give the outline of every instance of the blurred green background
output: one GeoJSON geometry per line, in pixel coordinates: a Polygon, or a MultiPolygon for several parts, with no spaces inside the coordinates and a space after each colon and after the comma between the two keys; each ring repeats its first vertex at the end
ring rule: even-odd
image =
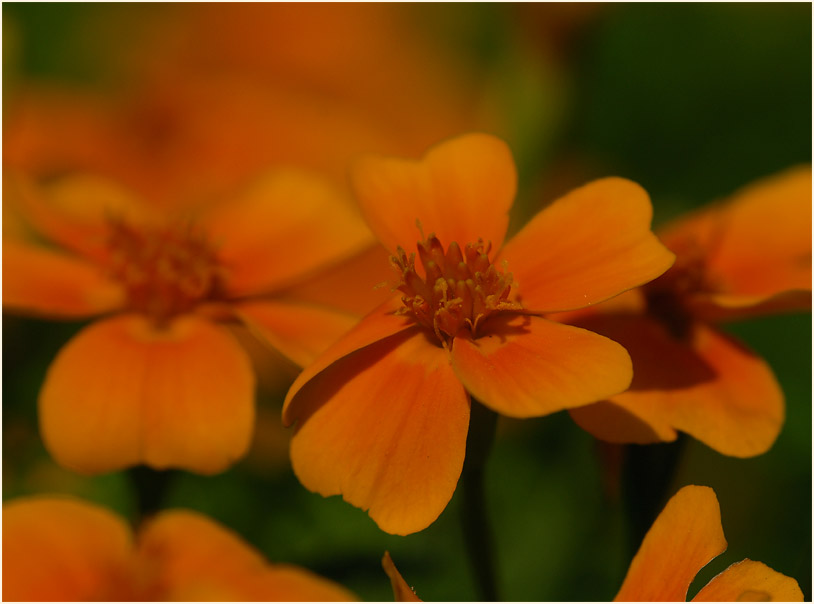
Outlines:
{"type": "MultiPolygon", "coordinates": [[[[811,162],[811,4],[627,4],[575,6],[566,5],[456,4],[418,7],[426,29],[490,80],[510,120],[507,135],[518,158],[522,189],[511,225],[516,228],[554,196],[594,177],[615,174],[640,182],[654,199],[655,224],[730,193],[749,182],[795,164],[811,162]]],[[[502,422],[487,470],[487,497],[496,541],[500,595],[504,600],[606,600],[615,596],[633,552],[627,538],[628,523],[619,497],[603,488],[602,449],[562,413],[534,420],[502,422]]],[[[174,472],[164,506],[199,509],[237,531],[273,561],[297,563],[338,581],[369,601],[393,598],[379,559],[388,549],[406,579],[425,600],[478,600],[463,548],[457,495],[437,522],[419,534],[402,538],[381,533],[367,515],[336,498],[324,499],[303,489],[284,462],[262,463],[262,451],[221,475],[209,478],[174,472]]],[[[797,579],[807,600],[811,600],[812,438],[811,315],[789,315],[727,325],[725,330],[741,338],[771,364],[786,394],[787,420],[778,441],[767,454],[746,460],[723,457],[692,439],[687,439],[669,493],[688,483],[712,486],[720,501],[729,550],[705,568],[691,588],[690,596],[715,574],[747,556],[797,579]]],[[[126,473],[83,479],[51,464],[37,437],[36,396],[47,366],[61,346],[81,325],[44,322],[3,316],[3,499],[39,492],[73,492],[135,518],[134,488],[126,473]]],[[[95,87],[106,79],[104,59],[81,24],[97,19],[105,5],[4,4],[4,68],[19,82],[36,77],[95,87]]],[[[258,405],[268,419],[257,430],[270,430],[286,390],[258,391],[258,405]]]]}

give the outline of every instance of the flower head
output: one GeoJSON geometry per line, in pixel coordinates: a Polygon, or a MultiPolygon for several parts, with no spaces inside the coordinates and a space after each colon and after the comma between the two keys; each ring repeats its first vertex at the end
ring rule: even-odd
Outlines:
{"type": "Polygon", "coordinates": [[[4,310],[52,318],[83,318],[106,315],[82,330],[62,349],[48,371],[39,399],[41,431],[47,448],[61,464],[84,473],[108,471],[144,462],[156,468],[179,467],[202,473],[220,472],[246,451],[252,433],[254,380],[250,359],[227,326],[244,325],[297,364],[306,365],[359,316],[336,307],[352,309],[361,304],[361,297],[343,302],[341,292],[334,292],[335,304],[312,303],[295,291],[301,284],[371,246],[370,235],[345,201],[324,183],[300,172],[275,172],[240,196],[189,215],[160,213],[108,183],[88,178],[73,178],[42,189],[21,181],[8,192],[49,247],[23,237],[4,238],[4,310]]]}
{"type": "Polygon", "coordinates": [[[421,162],[373,157],[359,161],[352,174],[356,195],[369,226],[392,255],[397,295],[376,309],[303,371],[290,390],[284,408],[284,422],[298,424],[291,448],[294,471],[307,487],[327,496],[341,493],[347,501],[368,511],[384,531],[402,534],[423,529],[439,515],[453,494],[463,464],[471,395],[496,412],[515,417],[537,416],[590,403],[627,387],[632,376],[628,356],[619,345],[596,334],[546,320],[544,313],[593,304],[654,278],[671,264],[672,256],[649,231],[651,209],[646,193],[632,182],[614,178],[601,180],[574,191],[539,214],[510,243],[503,245],[517,179],[511,153],[502,141],[487,135],[472,133],[434,147],[421,162]]]}
{"type": "Polygon", "coordinates": [[[599,307],[560,318],[620,341],[630,353],[634,363],[634,378],[630,389],[605,401],[570,412],[578,423],[599,438],[613,442],[645,443],[674,440],[680,429],[724,454],[743,457],[764,453],[776,439],[784,421],[784,396],[769,366],[753,352],[715,326],[718,322],[786,311],[811,308],[811,168],[797,168],[747,187],[725,203],[705,208],[664,228],[662,239],[677,256],[676,264],[664,275],[641,288],[599,307]]]}
{"type": "MultiPolygon", "coordinates": [[[[683,487],[670,501],[651,527],[632,562],[615,601],[685,601],[690,584],[699,570],[711,560],[726,550],[727,544],[722,530],[720,509],[715,493],[710,487],[694,486],[683,487]]],[[[746,559],[732,565],[714,578],[694,597],[692,601],[803,601],[803,595],[796,581],[771,569],[762,563],[746,559]]]]}
{"type": "Polygon", "coordinates": [[[261,555],[229,530],[195,511],[175,510],[162,512],[142,525],[135,539],[124,520],[104,508],[72,498],[41,496],[14,500],[3,505],[3,599],[13,601],[218,601],[350,601],[355,597],[343,588],[304,569],[288,565],[267,563],[261,555]]]}

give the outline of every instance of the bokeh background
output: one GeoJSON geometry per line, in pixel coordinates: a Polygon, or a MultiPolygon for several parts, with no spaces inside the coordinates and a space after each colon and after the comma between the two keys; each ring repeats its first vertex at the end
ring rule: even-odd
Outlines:
{"type": "MultiPolygon", "coordinates": [[[[751,181],[812,159],[811,4],[494,4],[321,6],[313,5],[3,4],[3,168],[26,169],[46,179],[74,171],[94,171],[120,180],[159,203],[218,196],[275,164],[292,163],[323,171],[343,187],[346,162],[363,150],[418,156],[429,144],[467,130],[484,130],[504,136],[514,150],[522,184],[511,222],[514,230],[554,197],[595,177],[615,174],[640,182],[653,198],[656,225],[689,209],[723,198],[751,181]]],[[[287,463],[287,432],[278,424],[281,401],[296,369],[272,362],[259,387],[257,432],[251,455],[225,473],[209,478],[173,471],[161,506],[199,509],[232,528],[274,561],[297,563],[340,582],[368,601],[393,599],[379,560],[388,549],[406,580],[427,600],[478,600],[463,547],[458,495],[434,525],[410,537],[382,534],[367,515],[336,498],[324,499],[301,488],[287,463]]],[[[607,600],[615,595],[637,544],[632,544],[623,488],[614,471],[618,451],[601,447],[564,413],[522,422],[502,420],[485,480],[496,545],[500,596],[506,600],[607,600]]],[[[807,600],[811,600],[812,472],[811,315],[796,314],[725,325],[771,364],[786,394],[787,420],[776,444],[767,454],[747,460],[724,457],[687,437],[667,494],[686,484],[712,485],[720,500],[729,550],[702,570],[689,595],[730,564],[748,556],[798,580],[807,600]]],[[[112,508],[135,521],[138,513],[132,472],[88,478],[61,469],[50,460],[37,435],[36,396],[49,362],[81,324],[44,322],[3,315],[3,499],[37,493],[73,493],[112,508]]],[[[655,456],[674,444],[651,447],[655,456]]]]}

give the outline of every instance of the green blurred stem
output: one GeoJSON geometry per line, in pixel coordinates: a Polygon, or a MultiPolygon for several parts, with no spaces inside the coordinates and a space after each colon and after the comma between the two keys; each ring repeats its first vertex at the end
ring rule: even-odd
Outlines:
{"type": "Polygon", "coordinates": [[[486,509],[484,482],[485,465],[494,440],[497,422],[497,414],[472,398],[470,422],[466,446],[466,453],[461,482],[463,507],[462,514],[463,532],[467,551],[482,601],[498,601],[494,555],[493,537],[486,509]]]}
{"type": "Polygon", "coordinates": [[[177,472],[169,470],[155,470],[146,466],[138,466],[128,470],[127,473],[133,485],[137,502],[137,512],[139,521],[161,510],[172,480],[177,472]]]}

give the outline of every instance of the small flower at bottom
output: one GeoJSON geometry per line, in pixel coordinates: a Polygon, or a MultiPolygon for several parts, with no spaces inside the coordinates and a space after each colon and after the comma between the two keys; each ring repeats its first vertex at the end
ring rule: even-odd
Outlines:
{"type": "Polygon", "coordinates": [[[104,508],[72,498],[39,496],[9,501],[3,507],[3,600],[11,601],[350,601],[356,598],[341,586],[299,567],[281,564],[268,564],[260,554],[231,531],[196,512],[179,510],[161,512],[143,525],[135,537],[122,519],[104,508]]]}
{"type": "MultiPolygon", "coordinates": [[[[615,601],[685,601],[690,584],[698,572],[711,560],[725,551],[727,546],[722,527],[720,509],[716,495],[711,488],[691,485],[683,488],[673,496],[651,527],[632,562],[615,601]]],[[[759,562],[746,559],[732,565],[715,577],[693,597],[693,601],[803,601],[803,595],[796,581],[759,562]]]]}
{"type": "Polygon", "coordinates": [[[659,276],[674,260],[650,231],[651,207],[646,193],[636,184],[616,177],[597,181],[574,191],[542,211],[509,244],[503,244],[516,186],[515,164],[505,143],[489,135],[471,134],[438,145],[419,162],[384,158],[363,159],[352,173],[356,195],[369,226],[392,255],[399,294],[371,313],[302,372],[290,390],[284,406],[284,423],[298,422],[291,449],[293,467],[303,485],[325,496],[340,494],[351,503],[366,510],[383,530],[400,535],[418,531],[432,523],[449,502],[461,473],[469,420],[470,394],[496,412],[515,417],[539,416],[592,402],[627,388],[632,375],[629,357],[621,346],[594,333],[546,320],[544,313],[592,305],[659,276]]]}
{"type": "Polygon", "coordinates": [[[157,468],[177,467],[208,474],[222,471],[245,453],[253,430],[254,375],[249,357],[227,326],[241,323],[297,364],[305,365],[361,316],[291,296],[287,292],[372,245],[372,237],[347,203],[325,183],[300,172],[279,170],[238,196],[211,207],[199,208],[192,218],[167,211],[161,213],[106,181],[79,176],[42,188],[21,181],[9,196],[18,201],[23,215],[51,246],[19,237],[3,238],[3,311],[50,318],[77,319],[105,315],[79,332],[60,352],[49,369],[39,397],[40,425],[46,447],[60,464],[83,473],[106,472],[141,463],[157,468]]]}
{"type": "Polygon", "coordinates": [[[645,286],[603,304],[557,318],[604,335],[621,343],[631,353],[635,376],[629,390],[605,401],[570,411],[576,422],[598,438],[615,443],[646,443],[675,440],[680,429],[725,455],[744,457],[762,454],[772,446],[784,422],[784,396],[769,365],[737,340],[721,331],[716,324],[724,321],[811,308],[811,167],[800,167],[750,185],[725,203],[709,206],[669,225],[661,232],[662,240],[677,256],[675,265],[665,274],[645,286]]]}

